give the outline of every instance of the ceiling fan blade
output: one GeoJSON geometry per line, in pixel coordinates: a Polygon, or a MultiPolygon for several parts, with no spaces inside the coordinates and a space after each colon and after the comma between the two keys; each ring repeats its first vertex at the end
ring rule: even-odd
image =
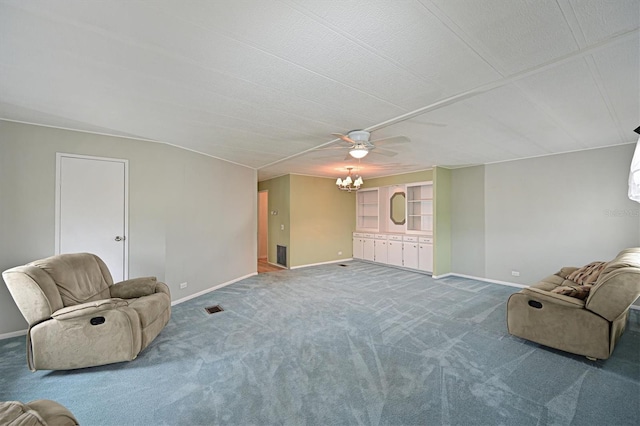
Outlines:
{"type": "Polygon", "coordinates": [[[347,136],[342,134],[336,133],[332,133],[332,136],[335,136],[341,139],[346,142],[351,144],[355,144],[356,142],[351,139],[347,136]]]}
{"type": "Polygon", "coordinates": [[[350,147],[344,146],[339,146],[333,145],[335,146],[330,146],[318,148],[315,149],[315,151],[326,151],[341,150],[350,149],[350,147]]]}
{"type": "Polygon", "coordinates": [[[423,122],[419,120],[414,120],[411,122],[417,124],[421,125],[437,127],[447,127],[447,124],[432,122],[423,122]]]}
{"type": "Polygon", "coordinates": [[[402,136],[392,136],[394,137],[389,137],[370,141],[370,143],[379,146],[390,144],[405,143],[411,142],[411,141],[408,137],[402,136]]]}
{"type": "Polygon", "coordinates": [[[373,147],[370,151],[370,153],[377,154],[385,156],[390,157],[396,156],[398,154],[397,152],[385,149],[375,148],[374,150],[373,147]]]}

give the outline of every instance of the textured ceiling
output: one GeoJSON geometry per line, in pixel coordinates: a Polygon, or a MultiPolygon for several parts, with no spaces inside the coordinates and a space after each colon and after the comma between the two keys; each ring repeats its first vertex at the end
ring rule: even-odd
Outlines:
{"type": "Polygon", "coordinates": [[[144,1],[0,0],[0,118],[151,140],[176,145],[257,169],[260,180],[289,173],[334,177],[341,175],[347,166],[357,165],[365,178],[430,168],[433,164],[451,167],[508,160],[634,142],[634,130],[640,123],[640,0],[393,0],[164,0],[144,1]],[[372,139],[401,135],[408,137],[411,143],[384,146],[399,153],[392,157],[370,154],[359,163],[344,160],[347,150],[316,150],[340,144],[330,134],[355,129],[372,129],[372,139]]]}

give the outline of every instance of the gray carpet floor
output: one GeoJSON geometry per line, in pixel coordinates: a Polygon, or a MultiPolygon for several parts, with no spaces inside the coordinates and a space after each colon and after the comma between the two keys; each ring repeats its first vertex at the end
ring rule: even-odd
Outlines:
{"type": "Polygon", "coordinates": [[[57,400],[73,411],[82,425],[176,424],[191,425],[344,425],[553,425],[637,425],[640,418],[640,311],[632,311],[628,328],[609,360],[595,362],[509,336],[506,329],[506,299],[518,289],[461,278],[432,279],[427,275],[354,261],[342,266],[335,264],[258,275],[173,307],[172,320],[155,341],[132,362],[72,371],[28,371],[23,337],[0,340],[0,400],[28,400],[44,398],[57,400]],[[208,316],[203,307],[219,303],[225,311],[208,316]]]}

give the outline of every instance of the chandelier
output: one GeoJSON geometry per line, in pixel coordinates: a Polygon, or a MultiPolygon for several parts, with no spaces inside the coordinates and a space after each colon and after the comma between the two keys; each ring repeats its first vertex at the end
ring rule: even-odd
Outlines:
{"type": "Polygon", "coordinates": [[[356,177],[355,182],[352,178],[351,170],[354,168],[348,166],[348,175],[344,179],[338,178],[336,182],[338,189],[345,191],[355,191],[359,190],[361,185],[363,185],[363,180],[361,176],[356,177]]]}

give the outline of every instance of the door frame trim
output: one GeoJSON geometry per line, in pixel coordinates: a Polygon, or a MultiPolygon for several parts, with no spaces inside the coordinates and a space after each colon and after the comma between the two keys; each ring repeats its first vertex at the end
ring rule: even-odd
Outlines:
{"type": "Polygon", "coordinates": [[[54,255],[60,254],[60,233],[61,205],[60,201],[61,191],[62,172],[61,167],[62,159],[66,157],[83,159],[124,163],[124,236],[126,237],[124,243],[124,258],[123,273],[125,281],[129,276],[129,166],[129,161],[126,159],[122,159],[106,157],[91,156],[67,153],[56,152],[56,166],[55,189],[55,222],[54,255]]]}
{"type": "Polygon", "coordinates": [[[268,203],[269,194],[269,190],[267,189],[258,191],[258,227],[257,225],[258,231],[258,236],[257,247],[258,245],[257,256],[260,260],[260,239],[261,241],[260,234],[260,193],[266,193],[267,199],[267,203],[266,208],[267,212],[266,236],[265,234],[266,244],[266,258],[268,263],[269,255],[269,217],[270,215],[268,203]]]}

